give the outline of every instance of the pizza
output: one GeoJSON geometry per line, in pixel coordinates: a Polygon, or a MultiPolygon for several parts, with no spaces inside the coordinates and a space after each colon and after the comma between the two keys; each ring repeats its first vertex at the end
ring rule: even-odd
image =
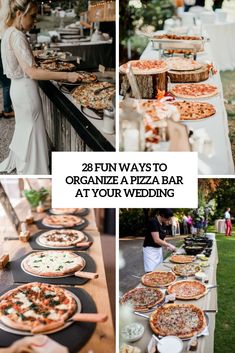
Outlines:
{"type": "Polygon", "coordinates": [[[207,291],[207,290],[206,286],[202,283],[198,281],[194,280],[189,281],[185,280],[186,281],[180,281],[173,284],[169,286],[167,290],[169,294],[175,294],[177,299],[182,300],[191,300],[198,299],[205,295],[207,291]]]}
{"type": "Polygon", "coordinates": [[[82,218],[72,215],[53,215],[51,216],[47,216],[42,220],[42,224],[46,226],[55,228],[72,227],[77,226],[85,222],[84,221],[82,218]]]}
{"type": "Polygon", "coordinates": [[[155,35],[154,38],[156,39],[160,39],[177,40],[202,40],[203,38],[199,36],[192,36],[184,35],[168,34],[164,34],[160,35],[155,35]]]}
{"type": "Polygon", "coordinates": [[[124,294],[121,299],[121,304],[127,304],[131,306],[133,310],[140,311],[148,311],[149,309],[163,301],[164,297],[163,293],[160,289],[154,288],[137,287],[137,288],[131,290],[124,294]]]}
{"type": "Polygon", "coordinates": [[[184,277],[190,276],[194,276],[197,271],[198,273],[201,269],[199,265],[193,264],[189,263],[191,264],[180,264],[176,265],[173,267],[173,271],[176,275],[184,277]]]}
{"type": "Polygon", "coordinates": [[[134,74],[139,75],[151,75],[167,71],[168,70],[168,66],[166,62],[162,60],[133,60],[120,66],[120,72],[125,74],[127,72],[128,66],[130,64],[134,74]]]}
{"type": "Polygon", "coordinates": [[[198,334],[204,330],[206,326],[206,319],[204,314],[201,308],[192,304],[168,304],[158,308],[151,314],[150,319],[150,325],[154,333],[161,336],[167,336],[171,335],[176,336],[183,339],[186,339],[198,334]]]}
{"type": "Polygon", "coordinates": [[[175,263],[179,263],[183,264],[185,263],[189,263],[193,262],[196,258],[195,256],[185,255],[179,255],[175,254],[170,257],[170,261],[175,263]]]}
{"type": "Polygon", "coordinates": [[[216,95],[218,92],[218,88],[214,85],[207,84],[203,83],[187,83],[183,84],[176,84],[171,90],[171,92],[174,96],[182,98],[187,98],[191,99],[200,98],[207,98],[216,95]]]}
{"type": "Polygon", "coordinates": [[[149,272],[142,276],[141,280],[144,285],[150,287],[155,287],[159,286],[161,287],[165,287],[169,285],[175,281],[176,277],[176,276],[173,272],[161,271],[155,271],[153,272],[149,272]]]}
{"type": "Polygon", "coordinates": [[[85,236],[82,232],[75,230],[61,229],[63,230],[53,230],[43,233],[42,234],[38,236],[37,241],[40,245],[51,247],[63,247],[76,246],[76,244],[84,240],[85,236]]]}
{"type": "Polygon", "coordinates": [[[53,208],[49,210],[51,211],[50,212],[56,215],[70,214],[74,214],[75,213],[77,209],[75,208],[53,208]]]}
{"type": "Polygon", "coordinates": [[[203,65],[197,61],[192,59],[185,58],[179,57],[171,57],[173,58],[168,58],[166,61],[168,65],[170,70],[181,71],[189,71],[196,70],[200,69],[203,65]]]}
{"type": "Polygon", "coordinates": [[[111,108],[112,104],[112,97],[114,96],[115,92],[115,85],[108,82],[97,82],[89,84],[78,86],[73,92],[72,95],[74,99],[84,107],[97,110],[101,110],[111,108]]]}
{"type": "Polygon", "coordinates": [[[46,251],[40,251],[34,252],[28,255],[22,262],[22,269],[31,274],[36,276],[47,277],[54,277],[70,275],[84,268],[85,264],[85,260],[80,256],[70,251],[60,251],[48,250],[46,251]]]}
{"type": "MultiPolygon", "coordinates": [[[[76,72],[78,77],[76,82],[72,84],[83,83],[89,83],[97,81],[97,76],[94,74],[89,72],[83,71],[78,71],[80,72],[76,72]]],[[[61,81],[61,83],[68,84],[68,82],[66,81],[61,81]]],[[[71,84],[70,81],[69,84],[71,84]]]]}
{"type": "Polygon", "coordinates": [[[192,121],[208,118],[212,116],[216,113],[215,107],[212,104],[203,102],[183,101],[177,101],[173,103],[170,103],[177,108],[179,110],[180,114],[180,120],[194,120],[192,121]]]}
{"type": "Polygon", "coordinates": [[[70,292],[58,286],[47,284],[34,282],[32,283],[25,284],[9,291],[0,297],[0,322],[11,328],[30,332],[33,334],[48,332],[64,326],[65,322],[74,315],[77,310],[77,304],[70,292]]]}
{"type": "Polygon", "coordinates": [[[73,71],[76,67],[74,64],[66,62],[60,62],[53,60],[46,60],[40,63],[40,67],[44,70],[60,72],[61,71],[73,71]]]}

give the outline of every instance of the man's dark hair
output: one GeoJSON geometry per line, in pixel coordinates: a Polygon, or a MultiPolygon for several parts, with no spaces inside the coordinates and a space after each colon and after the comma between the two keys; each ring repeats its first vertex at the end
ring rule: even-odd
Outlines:
{"type": "Polygon", "coordinates": [[[165,208],[167,209],[160,209],[159,211],[159,215],[167,219],[171,218],[173,216],[173,212],[172,209],[171,209],[165,208]]]}

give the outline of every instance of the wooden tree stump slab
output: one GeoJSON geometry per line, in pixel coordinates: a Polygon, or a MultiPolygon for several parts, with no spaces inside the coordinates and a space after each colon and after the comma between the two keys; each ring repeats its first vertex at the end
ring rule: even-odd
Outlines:
{"type": "Polygon", "coordinates": [[[175,70],[168,71],[168,74],[171,80],[171,82],[176,83],[192,83],[204,81],[208,79],[209,77],[209,70],[207,66],[208,65],[203,65],[200,69],[191,71],[173,71],[175,70]]]}
{"type": "MultiPolygon", "coordinates": [[[[159,89],[162,91],[167,89],[167,72],[151,75],[135,75],[140,92],[142,98],[145,99],[152,99],[156,98],[158,90],[159,89]]],[[[128,93],[132,98],[133,96],[132,91],[126,74],[120,74],[120,84],[121,82],[120,93],[121,95],[126,96],[128,93]]]]}

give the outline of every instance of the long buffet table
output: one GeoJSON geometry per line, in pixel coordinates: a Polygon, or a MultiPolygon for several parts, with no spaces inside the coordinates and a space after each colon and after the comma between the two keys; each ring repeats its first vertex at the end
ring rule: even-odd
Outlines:
{"type": "MultiPolygon", "coordinates": [[[[97,311],[101,313],[107,313],[108,317],[108,322],[97,324],[94,332],[90,339],[83,348],[79,350],[79,353],[86,353],[90,351],[101,353],[107,351],[107,347],[109,347],[109,353],[115,353],[115,347],[114,332],[109,299],[103,258],[101,245],[100,234],[97,229],[95,219],[94,210],[90,208],[90,212],[86,217],[90,224],[84,230],[94,238],[94,242],[90,249],[86,251],[95,261],[99,275],[99,279],[91,280],[81,286],[84,289],[88,292],[95,302],[97,307],[97,311]]],[[[4,252],[10,254],[10,260],[14,260],[32,251],[31,246],[27,243],[23,243],[18,240],[9,240],[4,242],[4,252]]],[[[0,220],[0,241],[6,237],[9,238],[15,238],[17,235],[6,216],[2,216],[0,220]]],[[[10,269],[6,268],[4,270],[0,270],[0,292],[6,291],[8,287],[13,284],[13,278],[10,269]]],[[[21,221],[25,220],[29,207],[26,200],[22,200],[15,210],[21,221]]],[[[32,235],[38,231],[37,226],[34,224],[28,227],[32,235]]],[[[42,218],[45,214],[35,214],[34,216],[35,221],[42,218]]],[[[72,340],[76,340],[76,337],[71,337],[72,340]]],[[[20,335],[19,339],[23,337],[20,335]]]]}
{"type": "Polygon", "coordinates": [[[76,102],[69,93],[65,93],[61,91],[59,84],[53,81],[40,81],[39,84],[41,97],[42,99],[45,123],[51,149],[57,151],[115,151],[115,134],[111,135],[107,134],[102,131],[104,121],[91,111],[87,111],[87,115],[80,105],[76,102]],[[90,114],[95,117],[91,119],[90,114]]]}
{"type": "MultiPolygon", "coordinates": [[[[198,337],[198,344],[197,353],[214,353],[214,335],[215,325],[216,313],[218,309],[217,304],[217,288],[208,289],[208,293],[203,297],[197,300],[186,300],[188,301],[177,300],[174,302],[179,304],[186,303],[191,303],[197,305],[204,310],[211,310],[212,312],[207,313],[208,321],[208,325],[209,335],[198,337]]],[[[147,352],[147,347],[151,339],[153,333],[151,329],[147,319],[136,315],[134,315],[135,322],[140,322],[145,328],[144,336],[138,341],[130,344],[138,347],[141,349],[141,352],[147,352]]],[[[204,270],[206,274],[209,279],[208,285],[216,285],[216,270],[218,261],[217,248],[216,241],[214,241],[212,252],[209,258],[209,267],[205,267],[204,270]]],[[[167,258],[162,264],[155,269],[156,270],[165,271],[170,270],[169,267],[171,268],[175,265],[167,258]]],[[[184,343],[184,348],[182,353],[187,353],[188,339],[184,343]]],[[[148,313],[143,313],[149,316],[152,311],[148,313]]],[[[177,277],[177,280],[180,280],[180,277],[177,277]]],[[[191,276],[190,279],[194,279],[191,276]]],[[[138,286],[142,286],[141,284],[138,286]]]]}
{"type": "MultiPolygon", "coordinates": [[[[195,130],[204,129],[212,141],[214,151],[212,156],[209,157],[199,152],[199,175],[209,175],[213,174],[220,175],[225,175],[234,174],[234,164],[231,151],[231,147],[228,135],[228,126],[227,115],[224,104],[223,97],[223,91],[221,79],[219,73],[202,82],[216,85],[219,89],[219,93],[217,96],[206,99],[202,99],[199,101],[204,101],[213,104],[216,109],[216,113],[212,118],[204,119],[200,121],[195,121],[183,122],[189,129],[195,131],[195,130]]],[[[150,41],[148,45],[142,54],[140,59],[159,59],[160,52],[154,48],[150,41]]],[[[207,62],[213,62],[213,55],[212,55],[210,43],[205,43],[205,51],[197,56],[197,61],[207,62]]]]}

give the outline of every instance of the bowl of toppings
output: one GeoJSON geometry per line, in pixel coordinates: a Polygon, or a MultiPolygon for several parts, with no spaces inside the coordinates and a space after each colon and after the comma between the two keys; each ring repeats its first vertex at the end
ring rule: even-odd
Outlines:
{"type": "Polygon", "coordinates": [[[138,323],[135,322],[135,323],[128,324],[124,326],[121,330],[121,335],[124,341],[129,342],[134,342],[138,340],[143,336],[144,332],[144,327],[142,324],[138,323]]]}

